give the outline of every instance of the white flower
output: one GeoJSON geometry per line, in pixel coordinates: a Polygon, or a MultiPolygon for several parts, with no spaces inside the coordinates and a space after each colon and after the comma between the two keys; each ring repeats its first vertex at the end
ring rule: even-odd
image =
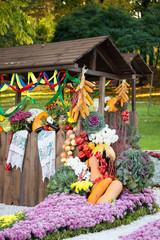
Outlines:
{"type": "Polygon", "coordinates": [[[110,107],[108,106],[107,106],[103,109],[106,111],[108,111],[110,107]]]}
{"type": "Polygon", "coordinates": [[[51,116],[49,116],[48,118],[47,116],[47,121],[48,123],[53,124],[53,120],[51,116]]]}

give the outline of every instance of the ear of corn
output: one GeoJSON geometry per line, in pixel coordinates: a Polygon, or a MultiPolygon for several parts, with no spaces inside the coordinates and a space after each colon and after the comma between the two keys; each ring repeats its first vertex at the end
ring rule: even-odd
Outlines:
{"type": "Polygon", "coordinates": [[[87,106],[93,105],[93,102],[89,94],[90,93],[94,91],[90,88],[95,86],[96,85],[92,83],[84,79],[86,78],[82,77],[81,80],[80,84],[78,85],[76,89],[76,93],[78,94],[78,99],[75,106],[74,107],[71,114],[75,122],[77,121],[79,114],[79,112],[84,119],[87,114],[88,117],[89,113],[88,108],[87,106]]]}
{"type": "Polygon", "coordinates": [[[127,80],[123,80],[121,84],[116,88],[116,94],[118,94],[117,98],[116,96],[117,101],[120,100],[121,102],[121,107],[123,107],[123,103],[128,101],[128,97],[127,93],[128,93],[127,87],[131,86],[125,81],[127,80]]]}

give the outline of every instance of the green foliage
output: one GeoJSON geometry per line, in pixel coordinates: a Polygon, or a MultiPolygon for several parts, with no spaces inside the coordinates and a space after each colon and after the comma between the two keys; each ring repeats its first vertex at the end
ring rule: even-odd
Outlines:
{"type": "Polygon", "coordinates": [[[56,172],[54,176],[51,178],[47,187],[47,193],[48,195],[51,194],[58,192],[61,193],[65,192],[72,193],[74,192],[74,188],[73,191],[70,187],[71,184],[75,182],[76,182],[78,177],[75,175],[74,170],[70,167],[66,166],[62,166],[57,168],[56,167],[56,172]]]}
{"type": "Polygon", "coordinates": [[[29,0],[27,2],[24,0],[13,0],[15,1],[9,0],[5,0],[7,1],[1,1],[0,8],[1,23],[0,24],[0,34],[3,35],[7,33],[10,28],[15,35],[16,41],[17,41],[21,44],[25,43],[28,44],[32,43],[32,37],[30,37],[34,35],[34,32],[32,26],[28,23],[29,19],[28,17],[22,9],[24,7],[28,5],[29,0]]]}
{"type": "Polygon", "coordinates": [[[117,158],[116,163],[117,171],[117,175],[119,179],[123,184],[123,186],[124,186],[133,192],[137,192],[140,190],[142,190],[147,187],[150,186],[151,182],[151,178],[153,177],[154,173],[154,164],[147,153],[136,150],[135,150],[130,149],[126,151],[121,153],[121,155],[117,158]]]}
{"type": "MultiPolygon", "coordinates": [[[[47,235],[45,238],[45,240],[57,240],[69,238],[82,234],[86,234],[90,233],[99,232],[105,230],[112,229],[122,225],[127,225],[136,220],[140,217],[142,217],[149,214],[153,214],[156,212],[158,212],[158,208],[157,204],[154,203],[152,206],[152,210],[150,211],[147,205],[142,208],[139,208],[137,207],[134,212],[132,212],[128,211],[126,215],[122,218],[124,219],[114,219],[116,220],[112,223],[108,222],[102,222],[94,227],[86,228],[82,228],[75,230],[64,229],[60,229],[58,233],[47,233],[47,235]]],[[[37,240],[39,239],[32,237],[32,239],[37,240]]],[[[84,238],[85,240],[85,237],[84,238]]]]}
{"type": "Polygon", "coordinates": [[[107,10],[102,8],[98,5],[94,4],[89,4],[77,9],[76,9],[70,14],[61,19],[58,24],[56,28],[55,33],[53,40],[55,41],[59,41],[75,39],[100,36],[106,35],[110,35],[111,39],[115,42],[116,46],[123,52],[132,51],[138,49],[138,45],[134,38],[136,36],[135,32],[138,28],[140,23],[134,18],[125,10],[118,7],[109,6],[107,10]]]}

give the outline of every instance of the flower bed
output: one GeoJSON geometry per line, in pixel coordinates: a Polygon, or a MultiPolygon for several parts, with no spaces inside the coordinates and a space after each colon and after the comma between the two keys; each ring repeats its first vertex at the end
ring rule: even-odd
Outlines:
{"type": "Polygon", "coordinates": [[[0,233],[0,239],[3,240],[7,238],[16,240],[21,239],[27,239],[44,238],[49,234],[57,235],[57,239],[65,238],[63,236],[72,236],[72,230],[76,231],[85,228],[86,232],[92,231],[93,233],[95,227],[100,223],[111,226],[115,221],[119,220],[119,222],[116,226],[121,225],[121,221],[129,214],[139,209],[143,211],[143,207],[145,210],[145,214],[150,213],[156,212],[157,208],[155,204],[155,197],[152,190],[148,188],[142,193],[133,194],[127,190],[123,192],[120,198],[114,202],[105,202],[98,204],[91,204],[86,201],[86,198],[78,195],[77,194],[67,195],[67,193],[49,195],[45,200],[38,205],[33,208],[26,211],[26,216],[27,220],[19,222],[14,224],[12,228],[3,229],[0,233]]]}
{"type": "Polygon", "coordinates": [[[155,221],[147,224],[140,228],[136,231],[132,231],[134,232],[128,235],[122,236],[119,237],[123,240],[127,240],[125,239],[132,240],[152,240],[150,239],[154,240],[155,238],[155,240],[160,238],[160,219],[159,219],[155,221]]]}

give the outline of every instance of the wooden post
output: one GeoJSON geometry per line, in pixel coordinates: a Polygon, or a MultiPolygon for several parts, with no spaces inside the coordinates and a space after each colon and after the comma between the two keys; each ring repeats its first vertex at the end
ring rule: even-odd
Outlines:
{"type": "Polygon", "coordinates": [[[135,112],[136,110],[136,75],[132,75],[132,111],[135,112]]]}
{"type": "Polygon", "coordinates": [[[99,86],[99,113],[103,115],[104,117],[104,109],[105,95],[105,86],[106,78],[104,77],[100,77],[99,86]]]}
{"type": "Polygon", "coordinates": [[[96,62],[97,54],[96,49],[93,49],[91,56],[90,63],[90,69],[92,70],[96,70],[96,62]]]}
{"type": "MultiPolygon", "coordinates": [[[[21,102],[21,92],[17,92],[16,90],[15,102],[15,106],[16,105],[21,102]]],[[[16,89],[18,89],[18,86],[16,82],[16,89]]]]}

